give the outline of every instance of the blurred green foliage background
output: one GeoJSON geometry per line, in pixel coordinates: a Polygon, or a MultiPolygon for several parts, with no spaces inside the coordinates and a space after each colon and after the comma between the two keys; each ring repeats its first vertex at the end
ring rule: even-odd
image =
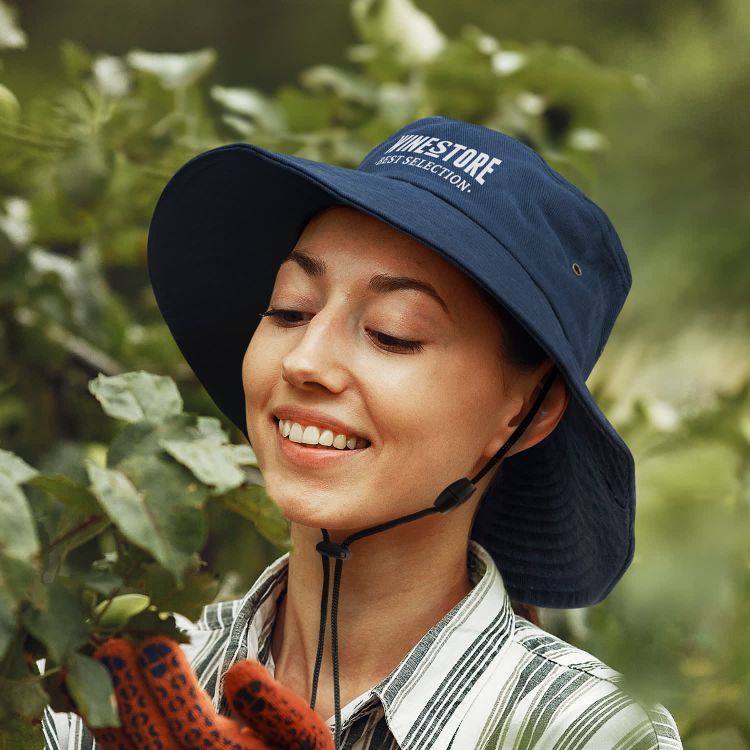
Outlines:
{"type": "MultiPolygon", "coordinates": [[[[632,262],[634,288],[589,386],[634,450],[638,472],[637,552],[632,568],[606,602],[588,611],[544,612],[544,624],[624,672],[638,693],[666,704],[675,716],[687,748],[750,749],[750,286],[747,135],[750,131],[750,4],[743,0],[543,0],[537,1],[421,0],[418,9],[406,0],[254,1],[35,0],[0,6],[0,445],[47,473],[61,473],[85,485],[84,459],[100,457],[121,429],[104,415],[86,388],[90,378],[141,369],[174,377],[191,411],[220,417],[181,359],[155,307],[145,272],[146,229],[153,205],[168,176],[191,155],[219,143],[245,139],[280,150],[353,166],[372,144],[418,115],[446,114],[506,130],[529,143],[608,210],[632,262]]],[[[280,548],[209,505],[210,530],[201,553],[225,597],[242,591],[280,548]]],[[[71,551],[68,566],[83,569],[102,553],[96,536],[71,551]]]]}

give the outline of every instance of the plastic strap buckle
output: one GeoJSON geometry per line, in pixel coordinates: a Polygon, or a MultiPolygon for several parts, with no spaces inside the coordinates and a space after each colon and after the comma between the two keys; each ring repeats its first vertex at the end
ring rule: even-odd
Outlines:
{"type": "Polygon", "coordinates": [[[444,489],[435,501],[434,505],[440,513],[445,513],[452,510],[468,500],[476,490],[475,485],[467,478],[463,478],[453,482],[444,489]]]}
{"type": "Polygon", "coordinates": [[[316,550],[324,556],[331,558],[343,560],[350,559],[352,554],[350,549],[347,546],[330,541],[322,541],[316,544],[316,550]]]}

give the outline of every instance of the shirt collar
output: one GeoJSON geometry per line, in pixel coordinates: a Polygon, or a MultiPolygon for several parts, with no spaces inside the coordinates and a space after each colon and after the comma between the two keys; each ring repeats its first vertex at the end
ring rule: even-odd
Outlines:
{"type": "Polygon", "coordinates": [[[500,574],[492,558],[482,546],[471,539],[469,547],[468,563],[471,580],[475,585],[465,597],[425,634],[389,676],[373,689],[383,704],[388,725],[402,750],[410,748],[444,748],[481,690],[491,671],[487,669],[498,657],[512,635],[514,616],[500,574]]]}
{"type": "MultiPolygon", "coordinates": [[[[492,671],[487,669],[497,658],[508,641],[513,629],[514,616],[499,572],[489,553],[476,541],[470,539],[467,559],[472,590],[432,627],[405,656],[393,672],[375,686],[342,716],[343,723],[374,696],[380,698],[389,728],[402,750],[413,748],[439,750],[444,749],[492,671]]],[[[270,654],[270,635],[276,615],[278,598],[285,589],[289,557],[288,552],[268,567],[235,609],[229,649],[225,651],[221,674],[240,658],[256,658],[268,666],[273,663],[270,654]]]]}

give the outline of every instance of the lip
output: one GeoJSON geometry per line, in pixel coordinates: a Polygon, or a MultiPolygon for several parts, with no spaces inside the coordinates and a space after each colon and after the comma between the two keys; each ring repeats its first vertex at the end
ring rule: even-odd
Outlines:
{"type": "MultiPolygon", "coordinates": [[[[274,426],[278,429],[277,420],[285,419],[305,425],[311,425],[323,429],[330,429],[335,434],[343,434],[349,437],[363,438],[371,445],[372,441],[363,433],[356,428],[324,413],[310,408],[287,405],[282,405],[272,410],[274,426]]],[[[345,449],[351,452],[355,452],[350,449],[345,449]]],[[[285,442],[291,442],[285,439],[285,442]]]]}
{"type": "Polygon", "coordinates": [[[326,429],[330,429],[338,434],[357,435],[358,433],[343,423],[313,410],[302,409],[296,408],[282,408],[275,410],[271,422],[271,427],[275,434],[278,451],[285,460],[300,467],[314,469],[323,469],[327,467],[341,465],[340,462],[348,462],[356,459],[367,451],[367,448],[324,449],[290,441],[279,433],[277,419],[287,419],[307,425],[312,425],[326,429]]]}
{"type": "Polygon", "coordinates": [[[275,422],[273,428],[276,432],[278,450],[284,459],[300,467],[319,469],[331,466],[341,465],[340,462],[349,462],[366,453],[367,448],[353,449],[323,449],[299,443],[295,443],[279,435],[275,422]]]}

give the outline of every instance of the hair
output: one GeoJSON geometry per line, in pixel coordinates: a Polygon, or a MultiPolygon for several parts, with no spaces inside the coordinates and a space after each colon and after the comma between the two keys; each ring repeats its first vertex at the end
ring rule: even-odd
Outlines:
{"type": "MultiPolygon", "coordinates": [[[[549,358],[547,354],[526,329],[506,308],[487,291],[480,288],[484,301],[495,316],[499,324],[502,338],[501,353],[506,361],[520,372],[532,371],[549,358]]],[[[543,627],[541,615],[538,607],[511,600],[511,605],[515,614],[524,618],[539,627],[543,627]]],[[[477,506],[477,513],[484,498],[477,506]]]]}
{"type": "Polygon", "coordinates": [[[522,324],[496,299],[486,290],[480,289],[485,303],[493,313],[498,321],[502,335],[501,351],[506,361],[520,372],[526,372],[534,370],[547,360],[549,356],[522,324]]]}

